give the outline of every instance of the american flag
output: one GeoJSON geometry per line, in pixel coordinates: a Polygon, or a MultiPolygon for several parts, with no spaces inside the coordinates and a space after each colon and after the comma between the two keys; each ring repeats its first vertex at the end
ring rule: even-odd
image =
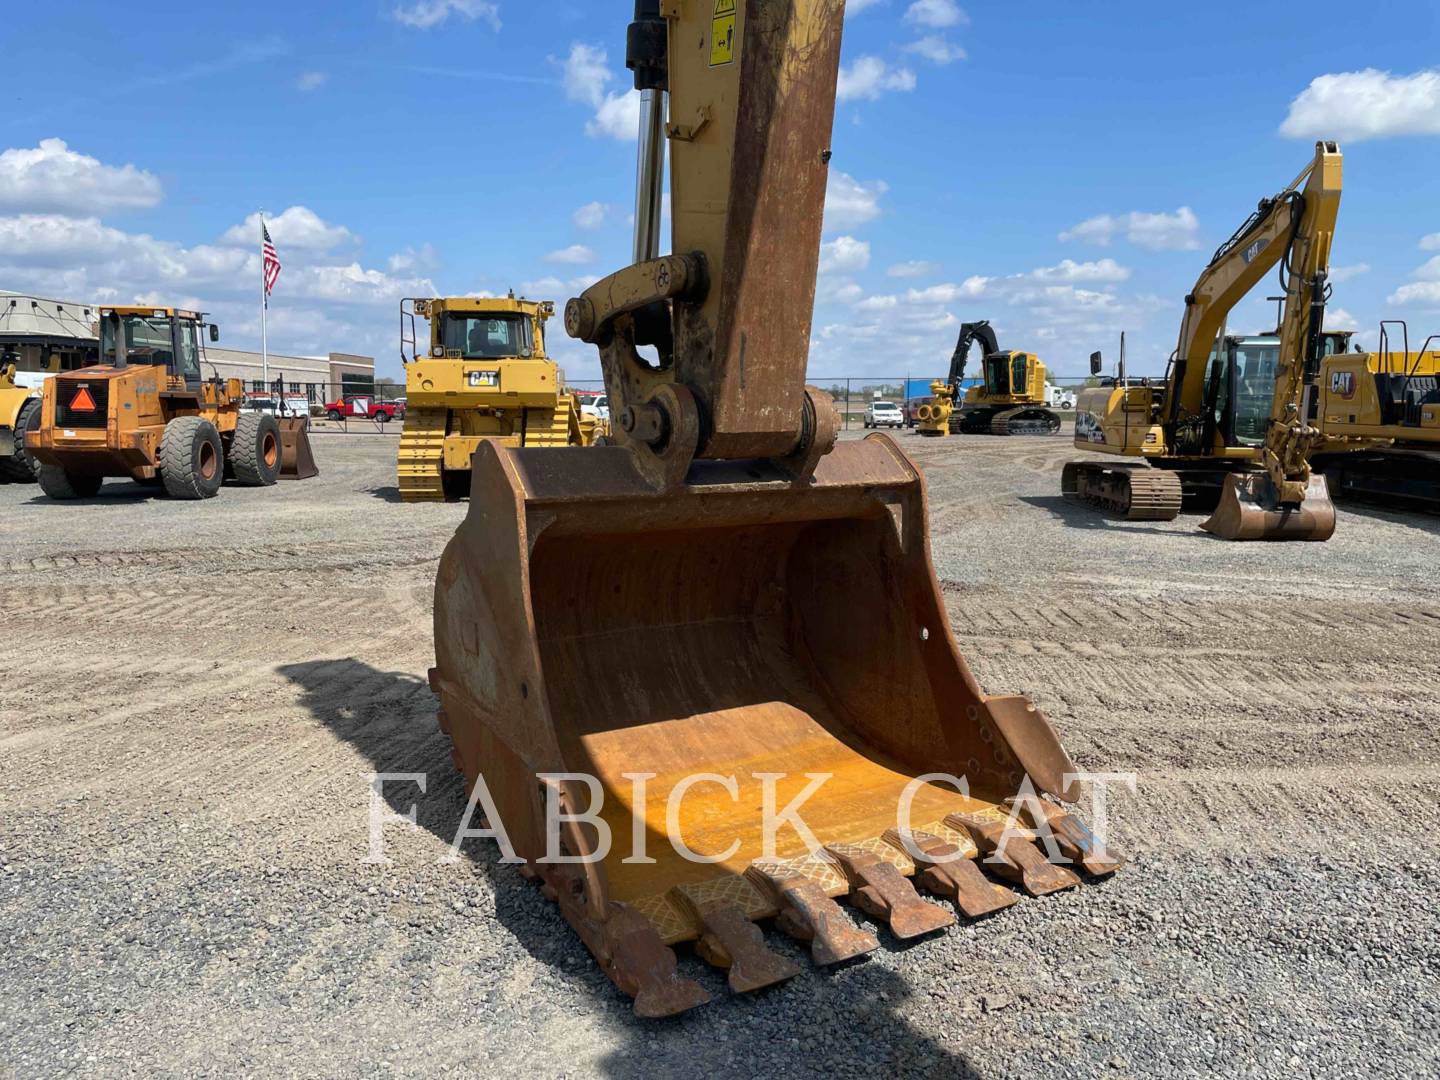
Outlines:
{"type": "Polygon", "coordinates": [[[265,295],[267,300],[280,274],[282,267],[276,250],[267,228],[262,220],[262,257],[265,295]]]}

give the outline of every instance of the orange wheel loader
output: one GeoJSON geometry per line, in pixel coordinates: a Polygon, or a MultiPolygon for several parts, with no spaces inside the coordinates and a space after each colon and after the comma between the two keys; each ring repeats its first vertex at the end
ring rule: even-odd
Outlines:
{"type": "Polygon", "coordinates": [[[47,496],[59,500],[93,497],[108,477],[125,477],[163,487],[172,498],[192,500],[213,497],[227,478],[247,486],[269,486],[281,477],[300,478],[316,475],[305,419],[279,421],[266,414],[241,410],[245,397],[240,380],[204,379],[204,328],[212,341],[218,340],[218,327],[198,312],[173,308],[104,307],[100,309],[100,363],[54,376],[45,382],[38,426],[26,434],[26,449],[38,463],[38,481],[47,496]]]}
{"type": "Polygon", "coordinates": [[[474,452],[469,513],[442,557],[435,593],[436,664],[430,674],[456,765],[526,867],[641,1016],[668,1016],[706,1001],[707,991],[679,971],[673,946],[689,943],[741,993],[795,976],[796,966],[766,945],[762,922],[807,943],[815,963],[834,964],[878,948],[878,935],[836,903],[845,899],[898,939],[923,935],[1014,902],[1075,885],[1117,867],[1059,801],[1079,793],[1074,768],[1049,721],[1025,698],[982,693],[952,637],[931,561],[923,476],[888,435],[837,443],[837,413],[825,394],[804,385],[843,23],[843,0],[744,0],[716,16],[713,4],[638,2],[627,55],[643,100],[635,261],[568,302],[566,331],[599,348],[618,444],[599,448],[511,448],[486,440],[474,452]],[[665,144],[672,162],[672,255],[656,253],[665,144]],[[1056,865],[1031,840],[1044,826],[1072,865],[1056,865]]]}

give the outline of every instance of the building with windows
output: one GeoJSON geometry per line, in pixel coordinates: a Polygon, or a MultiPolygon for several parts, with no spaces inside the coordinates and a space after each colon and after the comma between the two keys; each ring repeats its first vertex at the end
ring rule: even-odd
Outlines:
{"type": "MultiPolygon", "coordinates": [[[[314,405],[341,395],[370,395],[375,393],[375,363],[373,358],[349,353],[334,352],[322,357],[292,356],[271,352],[269,358],[269,383],[281,382],[285,393],[306,395],[314,405]]],[[[247,390],[260,391],[265,389],[261,354],[206,344],[206,375],[241,379],[247,390]]]]}
{"type": "MultiPolygon", "coordinates": [[[[97,304],[55,300],[0,290],[0,364],[14,362],[22,372],[62,371],[96,362],[99,348],[98,335],[99,308],[97,304]]],[[[374,395],[376,391],[375,364],[373,357],[334,351],[325,356],[302,357],[271,353],[269,357],[270,382],[283,381],[285,393],[305,394],[312,403],[320,404],[343,395],[374,395]]],[[[251,392],[264,389],[261,353],[232,349],[205,342],[204,377],[239,378],[251,392]]]]}
{"type": "Polygon", "coordinates": [[[97,312],[94,305],[49,299],[0,290],[0,364],[15,363],[21,372],[63,371],[94,362],[98,349],[96,326],[97,312]]]}

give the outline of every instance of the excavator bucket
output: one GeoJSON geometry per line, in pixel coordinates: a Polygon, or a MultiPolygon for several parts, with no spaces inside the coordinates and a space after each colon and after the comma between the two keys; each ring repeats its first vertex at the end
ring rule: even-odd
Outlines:
{"type": "Polygon", "coordinates": [[[1221,496],[1214,512],[1200,527],[1225,540],[1306,541],[1326,541],[1335,531],[1336,513],[1325,478],[1317,473],[1311,473],[1303,502],[1283,504],[1276,497],[1274,485],[1267,473],[1233,473],[1226,477],[1221,496]]]}
{"type": "Polygon", "coordinates": [[[309,419],[304,417],[291,418],[278,419],[281,441],[281,479],[307,479],[319,475],[309,438],[309,419]]]}
{"type": "MultiPolygon", "coordinates": [[[[727,970],[732,990],[749,991],[794,975],[794,965],[766,947],[759,919],[808,944],[815,963],[837,963],[874,950],[880,941],[835,904],[845,897],[896,939],[924,935],[1015,902],[1009,884],[1035,897],[1080,883],[1066,866],[1048,864],[1026,819],[1005,805],[1014,796],[1075,797],[1074,768],[1047,719],[1023,697],[984,695],[952,638],[930,558],[922,475],[888,436],[836,444],[807,483],[758,461],[696,461],[681,488],[661,494],[643,480],[626,448],[515,449],[482,443],[474,458],[469,514],[441,558],[435,597],[436,666],[430,674],[456,764],[508,841],[641,1016],[669,1015],[706,1001],[706,991],[678,974],[671,946],[692,941],[703,960],[727,970]]],[[[1056,804],[1030,823],[1062,822],[1065,837],[1090,835],[1056,804]]]]}

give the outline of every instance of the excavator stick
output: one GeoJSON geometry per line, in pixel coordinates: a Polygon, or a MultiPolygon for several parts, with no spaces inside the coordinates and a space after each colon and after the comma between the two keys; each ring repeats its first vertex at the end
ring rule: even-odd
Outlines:
{"type": "Polygon", "coordinates": [[[1304,541],[1326,541],[1333,535],[1336,524],[1336,511],[1323,475],[1311,473],[1303,501],[1297,504],[1280,502],[1276,497],[1274,485],[1267,473],[1234,473],[1226,477],[1219,501],[1213,513],[1200,527],[1225,540],[1304,541]]]}
{"type": "Polygon", "coordinates": [[[669,1015],[701,1003],[708,994],[680,973],[672,946],[688,942],[741,993],[793,977],[796,967],[766,945],[762,921],[806,944],[815,964],[850,962],[892,940],[922,937],[1015,902],[997,877],[1038,895],[1080,883],[1064,866],[1050,866],[1026,827],[1007,828],[1006,798],[1075,799],[1074,768],[1049,723],[1025,698],[984,695],[952,638],[930,556],[922,475],[888,436],[837,442],[838,416],[827,396],[805,384],[843,14],[842,0],[751,0],[718,6],[637,0],[627,54],[643,104],[635,260],[566,304],[566,332],[599,348],[618,446],[520,449],[482,441],[472,458],[469,512],[440,561],[435,598],[436,665],[430,676],[456,764],[496,827],[641,1016],[669,1015]],[[670,139],[673,254],[653,250],[660,208],[658,138],[670,139]],[[883,934],[856,925],[841,899],[865,914],[883,934]]]}
{"type": "MultiPolygon", "coordinates": [[[[834,963],[878,947],[834,903],[845,896],[900,938],[943,928],[955,915],[916,894],[912,878],[969,916],[1014,902],[970,866],[1039,894],[1077,882],[1067,869],[1047,866],[1025,827],[999,841],[1010,812],[1004,805],[1026,782],[1058,798],[1073,796],[1072,765],[1049,722],[1023,697],[985,697],[955,645],[931,565],[922,477],[889,437],[880,434],[835,446],[806,485],[759,463],[697,462],[679,492],[656,493],[621,447],[522,450],[485,443],[476,454],[469,514],[442,558],[435,597],[437,664],[431,676],[456,761],[471,788],[482,779],[508,836],[618,985],[637,996],[637,1010],[688,1008],[700,999],[659,955],[668,945],[695,941],[700,956],[731,971],[732,986],[747,990],[793,973],[740,924],[777,916],[779,929],[809,942],[816,962],[834,963]],[[547,863],[547,775],[567,774],[565,804],[595,812],[613,842],[608,854],[587,866],[547,863]],[[797,809],[812,837],[782,823],[767,850],[763,806],[785,807],[818,779],[824,779],[797,809]],[[902,838],[911,828],[928,842],[910,854],[902,838]],[[929,774],[965,777],[968,796],[946,782],[929,774]],[[913,793],[908,819],[896,827],[907,788],[913,793]],[[962,876],[947,869],[953,859],[971,860],[962,876]],[[935,844],[950,853],[931,874],[935,844]]],[[[565,841],[573,856],[599,852],[597,825],[565,841]]]]}
{"type": "Polygon", "coordinates": [[[305,417],[292,418],[280,418],[278,422],[280,433],[281,465],[280,478],[304,480],[319,475],[309,438],[309,419],[305,417]]]}

